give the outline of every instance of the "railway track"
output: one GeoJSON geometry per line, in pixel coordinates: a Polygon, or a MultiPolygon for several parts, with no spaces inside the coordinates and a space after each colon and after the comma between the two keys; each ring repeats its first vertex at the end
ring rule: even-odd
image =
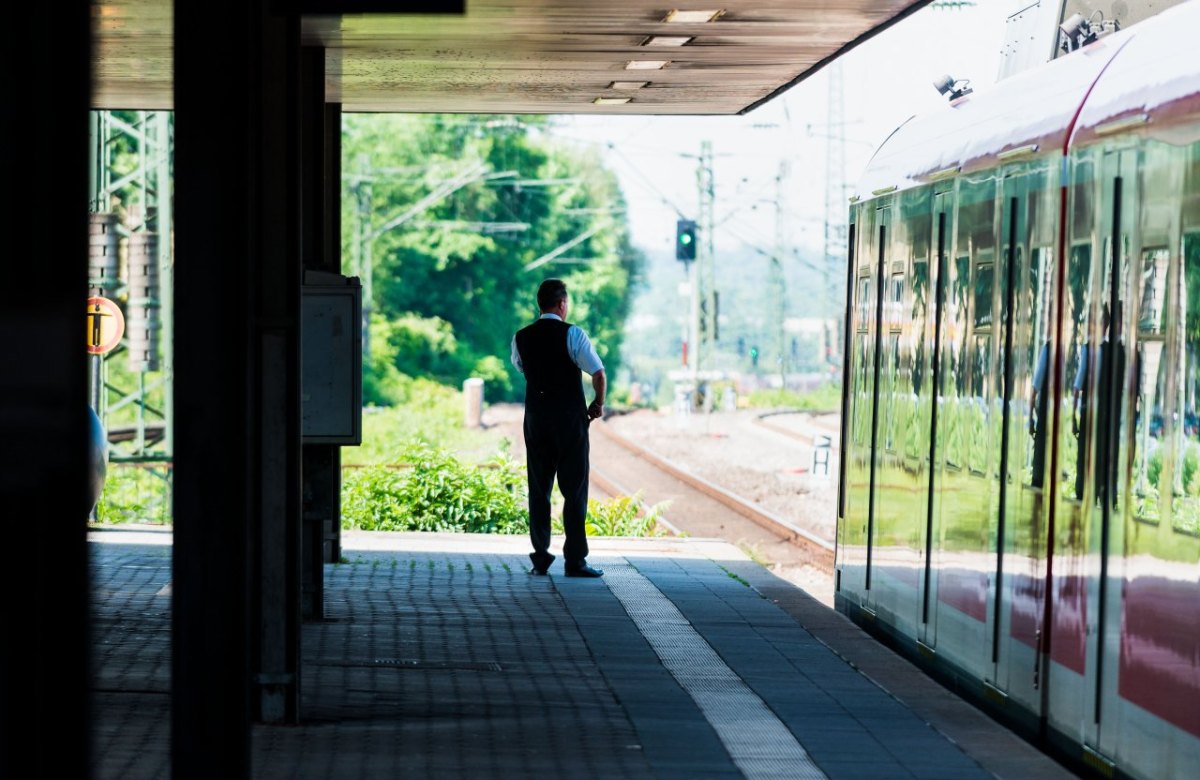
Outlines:
{"type": "Polygon", "coordinates": [[[832,444],[836,449],[840,431],[814,424],[814,428],[818,430],[820,434],[815,434],[811,432],[802,432],[784,425],[777,424],[773,418],[792,415],[807,414],[811,413],[802,411],[775,411],[758,415],[753,418],[754,423],[764,428],[810,445],[816,444],[816,435],[829,436],[832,444]]]}
{"type": "MultiPolygon", "coordinates": [[[[769,562],[791,563],[802,562],[815,567],[826,573],[832,573],[834,560],[834,544],[778,515],[699,476],[683,466],[647,449],[605,424],[592,426],[592,432],[600,435],[593,438],[592,481],[608,494],[633,494],[620,481],[639,484],[653,480],[645,465],[679,483],[725,510],[721,516],[707,525],[696,521],[695,515],[705,511],[703,502],[691,501],[683,507],[667,509],[674,520],[665,524],[672,533],[693,532],[689,526],[694,525],[702,533],[735,541],[739,538],[757,540],[760,545],[772,547],[762,555],[769,562]],[[618,460],[602,442],[614,445],[639,462],[636,469],[625,468],[631,476],[623,478],[615,474],[616,469],[611,466],[618,460]],[[748,521],[760,530],[759,534],[750,533],[736,522],[730,522],[730,511],[742,522],[748,521]],[[777,545],[764,544],[764,535],[797,551],[799,555],[792,555],[777,545]]],[[[671,487],[660,484],[658,494],[671,494],[671,487]]],[[[673,502],[687,497],[676,488],[673,502]]]]}

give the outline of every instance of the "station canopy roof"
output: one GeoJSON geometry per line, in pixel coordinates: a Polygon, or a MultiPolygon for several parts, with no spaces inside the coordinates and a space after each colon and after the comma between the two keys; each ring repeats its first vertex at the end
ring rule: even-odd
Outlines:
{"type": "MultiPolygon", "coordinates": [[[[326,91],[329,102],[340,102],[347,111],[513,113],[742,114],[813,72],[930,0],[616,0],[467,0],[464,13],[432,15],[388,13],[305,14],[302,18],[302,43],[326,48],[326,91]]],[[[111,0],[92,4],[95,35],[93,106],[110,109],[168,109],[172,102],[172,0],[111,0]]],[[[355,7],[353,0],[328,3],[294,0],[294,8],[355,7]]],[[[421,3],[371,1],[358,8],[411,8],[421,3]]],[[[214,42],[213,57],[221,57],[221,47],[214,42]]]]}

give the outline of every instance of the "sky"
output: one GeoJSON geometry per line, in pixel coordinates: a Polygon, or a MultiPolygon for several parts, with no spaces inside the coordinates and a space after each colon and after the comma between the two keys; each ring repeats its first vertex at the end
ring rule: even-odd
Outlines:
{"type": "MultiPolygon", "coordinates": [[[[717,256],[752,241],[768,247],[775,242],[776,201],[781,201],[785,235],[790,246],[822,252],[825,202],[826,137],[837,132],[829,120],[829,67],[746,115],[733,117],[569,116],[557,118],[554,136],[601,149],[610,168],[617,173],[627,202],[633,241],[642,250],[672,252],[678,210],[691,219],[698,213],[696,158],[705,140],[712,142],[716,199],[714,240],[717,256]],[[785,160],[789,171],[776,198],[776,179],[785,160]]],[[[1014,8],[1014,0],[978,0],[974,6],[955,8],[926,7],[842,57],[845,179],[849,186],[862,174],[874,149],[899,125],[913,115],[935,110],[947,101],[932,85],[943,74],[970,81],[971,88],[982,89],[996,81],[1006,17],[1014,8]]]]}

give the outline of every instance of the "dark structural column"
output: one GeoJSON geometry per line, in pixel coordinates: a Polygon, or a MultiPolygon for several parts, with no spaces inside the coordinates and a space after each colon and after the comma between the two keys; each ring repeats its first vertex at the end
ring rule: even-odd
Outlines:
{"type": "MultiPolygon", "coordinates": [[[[325,50],[321,47],[307,47],[301,52],[302,182],[302,256],[304,269],[337,274],[341,272],[341,105],[325,102],[325,50]]],[[[340,445],[306,443],[303,447],[303,515],[304,521],[303,618],[320,620],[323,616],[324,565],[340,559],[340,445]]]]}
{"type": "Polygon", "coordinates": [[[218,0],[207,3],[175,3],[176,375],[176,430],[172,738],[172,776],[232,779],[250,777],[250,721],[286,722],[298,719],[300,516],[299,355],[300,241],[298,73],[299,17],[272,13],[270,0],[218,0]]]}
{"type": "Polygon", "coordinates": [[[87,293],[89,40],[90,2],[68,0],[57,3],[19,3],[4,7],[4,27],[31,45],[18,47],[11,39],[0,50],[0,180],[17,199],[0,209],[1,263],[11,277],[21,268],[34,271],[23,285],[8,285],[0,311],[4,347],[0,360],[0,509],[7,541],[0,574],[5,626],[0,644],[0,777],[89,777],[90,769],[88,670],[88,568],[86,533],[90,491],[88,487],[88,388],[84,316],[87,293]]]}

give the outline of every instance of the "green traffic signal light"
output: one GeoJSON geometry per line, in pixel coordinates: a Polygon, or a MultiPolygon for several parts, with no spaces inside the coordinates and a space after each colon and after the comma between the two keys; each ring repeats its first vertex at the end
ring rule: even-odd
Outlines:
{"type": "Polygon", "coordinates": [[[676,236],[676,259],[687,261],[696,260],[696,251],[695,240],[697,227],[695,222],[691,220],[678,220],[676,236]]]}

